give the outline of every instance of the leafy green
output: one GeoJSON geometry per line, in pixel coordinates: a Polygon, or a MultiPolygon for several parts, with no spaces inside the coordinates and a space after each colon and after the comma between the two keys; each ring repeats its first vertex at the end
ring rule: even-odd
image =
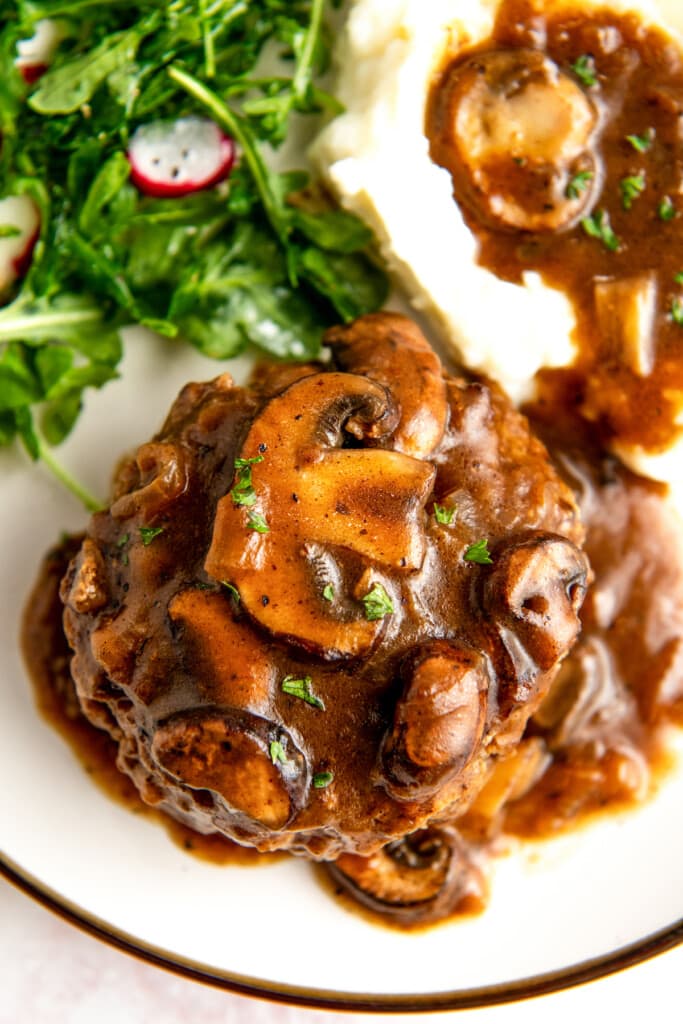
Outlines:
{"type": "Polygon", "coordinates": [[[567,198],[575,200],[579,198],[587,189],[590,183],[594,178],[594,172],[586,170],[577,173],[571,179],[567,185],[565,192],[567,198]]]}
{"type": "Polygon", "coordinates": [[[670,196],[665,195],[660,202],[658,206],[658,216],[662,221],[667,222],[676,218],[676,208],[674,203],[670,196]]]}
{"type": "MultiPolygon", "coordinates": [[[[33,459],[41,458],[64,480],[69,478],[47,452],[66,437],[78,419],[84,393],[116,377],[122,354],[120,328],[133,321],[169,337],[180,337],[211,358],[227,359],[254,345],[277,358],[310,359],[318,356],[323,332],[330,325],[379,308],[387,295],[387,279],[371,258],[373,239],[365,226],[350,214],[311,202],[308,175],[303,171],[274,172],[268,163],[266,147],[277,147],[288,135],[292,115],[336,112],[339,105],[316,85],[317,76],[328,66],[332,35],[325,23],[325,0],[141,0],[135,6],[109,0],[20,0],[0,28],[0,196],[27,195],[36,203],[41,225],[30,268],[0,313],[0,446],[20,440],[33,459]],[[190,115],[209,116],[238,143],[238,159],[228,179],[205,191],[170,199],[145,196],[131,182],[127,152],[130,138],[141,125],[190,115]],[[59,17],[61,40],[49,69],[34,85],[26,84],[15,65],[17,43],[33,35],[37,20],[59,17]],[[260,77],[261,59],[267,49],[282,54],[284,73],[260,77]]],[[[0,237],[14,236],[16,230],[0,224],[0,237]]],[[[268,526],[254,517],[249,527],[260,531],[268,526]]]]}
{"type": "Polygon", "coordinates": [[[639,153],[644,154],[650,150],[655,139],[655,134],[654,129],[649,128],[641,135],[633,134],[626,136],[626,141],[639,153]]]}
{"type": "Polygon", "coordinates": [[[329,771],[315,773],[312,780],[314,788],[319,789],[327,788],[332,782],[334,778],[334,774],[329,771]]]}
{"type": "Polygon", "coordinates": [[[433,507],[434,509],[434,515],[438,523],[444,525],[449,525],[451,524],[456,513],[455,507],[450,507],[439,504],[435,502],[433,507]]]}

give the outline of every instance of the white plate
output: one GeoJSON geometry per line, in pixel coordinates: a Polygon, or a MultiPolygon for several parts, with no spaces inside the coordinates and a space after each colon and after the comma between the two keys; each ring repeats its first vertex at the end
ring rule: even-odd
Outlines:
{"type": "MultiPolygon", "coordinates": [[[[0,701],[2,728],[0,750],[0,868],[30,892],[98,934],[154,960],[232,988],[315,1005],[385,1010],[479,1005],[564,986],[621,967],[683,940],[683,769],[666,782],[656,799],[637,812],[609,818],[560,840],[536,844],[497,863],[490,906],[483,915],[419,933],[403,933],[381,928],[343,908],[319,885],[308,865],[293,858],[258,867],[219,867],[185,854],[158,825],[110,801],[90,780],[65,742],[37,715],[17,646],[20,611],[42,555],[62,530],[81,530],[86,516],[58,485],[15,453],[0,455],[0,565],[0,701]]],[[[220,368],[192,353],[137,331],[130,333],[123,379],[93,398],[73,439],[61,451],[62,460],[97,493],[106,495],[109,472],[120,454],[154,433],[178,389],[186,380],[212,377],[220,368]]],[[[246,361],[230,368],[245,373],[246,361]]]]}

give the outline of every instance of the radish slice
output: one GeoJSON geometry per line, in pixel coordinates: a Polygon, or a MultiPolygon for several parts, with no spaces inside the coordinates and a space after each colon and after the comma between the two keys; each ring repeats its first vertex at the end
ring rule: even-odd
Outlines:
{"type": "Polygon", "coordinates": [[[63,35],[58,24],[50,19],[42,19],[35,23],[35,31],[32,37],[17,43],[17,57],[15,63],[27,83],[32,84],[47,70],[56,49],[63,35]]]}
{"type": "Polygon", "coordinates": [[[222,133],[216,124],[209,120],[196,117],[186,117],[173,122],[158,122],[138,127],[130,142],[128,156],[131,167],[131,179],[144,194],[160,197],[176,197],[208,188],[228,176],[234,162],[235,148],[232,139],[222,133]]]}
{"type": "Polygon", "coordinates": [[[11,196],[0,200],[0,228],[15,228],[19,233],[0,238],[0,297],[8,290],[15,280],[25,274],[30,264],[33,249],[40,233],[40,218],[38,208],[28,196],[11,196]]]}

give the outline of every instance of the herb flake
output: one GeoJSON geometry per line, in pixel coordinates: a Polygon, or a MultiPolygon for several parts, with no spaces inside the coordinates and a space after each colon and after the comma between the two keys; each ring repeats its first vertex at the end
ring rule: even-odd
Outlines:
{"type": "Polygon", "coordinates": [[[240,603],[241,599],[238,589],[231,583],[225,580],[221,580],[221,585],[226,588],[233,598],[236,603],[240,603]]]}
{"type": "Polygon", "coordinates": [[[629,211],[632,207],[634,202],[643,192],[646,186],[644,173],[626,177],[620,180],[619,184],[623,209],[629,211]]]}
{"type": "Polygon", "coordinates": [[[676,216],[676,208],[674,203],[670,196],[666,195],[661,200],[658,206],[658,218],[664,222],[672,221],[676,216]]]}
{"type": "Polygon", "coordinates": [[[139,527],[139,531],[143,546],[149,546],[155,538],[164,532],[164,527],[159,526],[155,527],[143,527],[139,527]]]}
{"type": "Polygon", "coordinates": [[[331,584],[327,584],[324,588],[322,594],[324,600],[331,603],[334,601],[335,595],[334,588],[331,584]]]}
{"type": "Polygon", "coordinates": [[[606,210],[598,210],[591,217],[585,218],[581,221],[582,228],[586,234],[590,237],[600,240],[609,251],[614,252],[618,251],[621,245],[620,240],[613,230],[611,226],[609,215],[606,210]]]}
{"type": "Polygon", "coordinates": [[[278,740],[274,740],[270,742],[269,751],[270,758],[273,764],[279,763],[285,765],[289,762],[286,756],[282,743],[278,740]]]}
{"type": "Polygon", "coordinates": [[[649,127],[643,135],[633,134],[626,136],[626,140],[634,150],[641,154],[648,152],[652,147],[655,137],[655,130],[649,127]]]}
{"type": "Polygon", "coordinates": [[[571,68],[584,86],[588,88],[592,87],[598,84],[598,80],[594,58],[588,54],[584,54],[579,56],[575,62],[571,64],[571,68]]]}
{"type": "Polygon", "coordinates": [[[488,547],[488,539],[481,539],[468,547],[463,556],[465,560],[474,563],[484,565],[491,565],[493,562],[488,547]]]}
{"type": "Polygon", "coordinates": [[[592,171],[587,170],[576,173],[571,179],[567,185],[565,192],[566,197],[573,200],[579,199],[587,189],[594,176],[592,171]]]}
{"type": "Polygon", "coordinates": [[[672,303],[670,316],[673,323],[680,327],[683,327],[683,299],[678,297],[673,299],[672,303]]]}
{"type": "Polygon", "coordinates": [[[394,612],[394,606],[389,596],[381,583],[375,583],[372,588],[362,599],[364,605],[366,618],[369,622],[379,620],[394,612]]]}
{"type": "Polygon", "coordinates": [[[248,528],[260,534],[266,534],[271,530],[264,516],[260,512],[252,511],[249,515],[247,522],[248,528]]]}
{"type": "Polygon", "coordinates": [[[282,681],[281,688],[284,693],[302,700],[312,706],[323,711],[325,710],[325,705],[322,699],[315,694],[312,689],[312,681],[311,677],[307,675],[302,678],[296,678],[288,674],[282,681]]]}
{"type": "Polygon", "coordinates": [[[323,789],[328,787],[334,779],[334,773],[328,771],[316,773],[313,777],[313,787],[316,789],[323,789]]]}
{"type": "Polygon", "coordinates": [[[436,521],[440,524],[445,525],[450,525],[455,517],[456,511],[455,507],[450,507],[439,504],[435,502],[433,508],[436,521]]]}
{"type": "Polygon", "coordinates": [[[251,458],[236,458],[233,463],[236,470],[235,481],[232,488],[229,492],[235,506],[252,507],[256,502],[256,494],[253,486],[252,475],[252,465],[263,462],[264,458],[261,454],[251,458]]]}

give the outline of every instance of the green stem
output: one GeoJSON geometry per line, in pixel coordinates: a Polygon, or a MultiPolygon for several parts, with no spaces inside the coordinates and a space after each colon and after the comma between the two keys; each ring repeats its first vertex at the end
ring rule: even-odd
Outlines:
{"type": "Polygon", "coordinates": [[[315,52],[319,37],[325,4],[325,0],[312,0],[310,19],[300,57],[293,80],[293,90],[297,98],[303,99],[312,79],[315,52]]]}
{"type": "Polygon", "coordinates": [[[101,323],[102,316],[99,311],[82,310],[74,312],[39,314],[31,314],[9,318],[8,323],[3,323],[3,318],[0,314],[0,342],[36,336],[41,337],[51,331],[59,330],[67,327],[101,323]]]}
{"type": "Polygon", "coordinates": [[[51,451],[42,440],[38,438],[38,447],[40,459],[59,482],[63,485],[83,504],[87,511],[92,513],[100,511],[105,507],[94,496],[69,473],[63,467],[54,457],[51,451]]]}
{"type": "Polygon", "coordinates": [[[215,63],[215,52],[213,39],[211,31],[211,26],[206,7],[206,0],[198,0],[199,13],[202,24],[203,41],[205,61],[206,77],[212,79],[215,75],[216,66],[215,63]]]}
{"type": "Polygon", "coordinates": [[[286,245],[290,229],[280,203],[270,184],[270,173],[256,143],[243,119],[232,111],[216,94],[193,76],[177,67],[171,66],[167,71],[173,81],[206,108],[216,122],[239,143],[253,178],[267,217],[273,229],[282,243],[286,245]]]}

